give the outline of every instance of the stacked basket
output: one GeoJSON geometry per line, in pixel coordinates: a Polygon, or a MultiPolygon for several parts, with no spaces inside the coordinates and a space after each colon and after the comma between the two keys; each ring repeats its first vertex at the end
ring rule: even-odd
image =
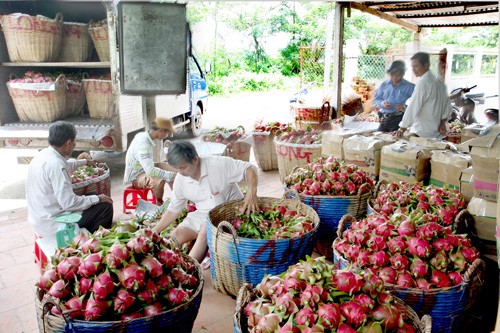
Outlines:
{"type": "Polygon", "coordinates": [[[40,15],[32,16],[25,14],[15,13],[1,16],[0,20],[7,46],[10,61],[15,62],[41,62],[54,61],[58,58],[61,46],[63,26],[63,17],[61,13],[57,14],[54,20],[40,15]]]}
{"type": "Polygon", "coordinates": [[[254,131],[252,134],[253,142],[253,147],[256,161],[261,169],[264,171],[274,170],[278,169],[278,163],[277,159],[276,148],[274,142],[275,133],[271,132],[258,132],[254,131]]]}
{"type": "Polygon", "coordinates": [[[305,214],[314,224],[314,229],[299,237],[283,239],[266,240],[239,238],[235,229],[228,221],[235,217],[238,206],[242,204],[244,200],[234,200],[221,204],[210,211],[207,227],[207,234],[211,266],[212,283],[214,288],[222,293],[236,296],[244,283],[255,285],[259,283],[266,274],[279,274],[287,269],[291,265],[296,263],[312,253],[319,222],[319,217],[313,209],[297,200],[270,198],[261,197],[258,202],[259,206],[269,206],[275,203],[305,214]]]}
{"type": "Polygon", "coordinates": [[[88,24],[72,22],[63,22],[63,28],[62,41],[60,53],[57,61],[66,62],[82,62],[87,61],[91,54],[92,50],[92,46],[88,29],[88,24]]]}
{"type": "Polygon", "coordinates": [[[110,52],[109,39],[108,24],[104,21],[105,22],[92,23],[92,21],[88,30],[96,50],[98,54],[99,60],[102,62],[110,62],[110,52]]]}
{"type": "Polygon", "coordinates": [[[276,149],[278,167],[280,178],[283,179],[290,174],[295,167],[300,166],[306,166],[317,157],[321,156],[322,144],[304,144],[290,143],[279,141],[279,138],[275,138],[274,142],[276,149]]]}
{"type": "Polygon", "coordinates": [[[84,88],[86,99],[90,116],[90,118],[111,118],[113,115],[115,106],[114,102],[113,93],[113,88],[111,80],[99,79],[83,79],[82,84],[84,88]]]}

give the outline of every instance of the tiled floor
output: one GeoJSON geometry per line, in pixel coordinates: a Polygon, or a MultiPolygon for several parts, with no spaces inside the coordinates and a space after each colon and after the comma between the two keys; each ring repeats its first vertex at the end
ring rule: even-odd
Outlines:
{"type": "MultiPolygon", "coordinates": [[[[0,214],[0,333],[38,332],[38,327],[34,300],[35,282],[40,274],[38,268],[34,263],[33,245],[34,233],[27,221],[27,212],[25,208],[17,208],[0,214]]],[[[236,302],[234,298],[222,294],[214,290],[211,285],[210,269],[204,272],[205,283],[201,307],[192,332],[203,332],[220,333],[233,331],[232,317],[236,302]]],[[[112,197],[115,203],[115,219],[126,220],[132,218],[122,212],[122,196],[123,154],[116,154],[103,159],[111,167],[112,183],[112,197]]],[[[282,197],[283,191],[277,171],[263,172],[259,171],[259,196],[282,197]]]]}

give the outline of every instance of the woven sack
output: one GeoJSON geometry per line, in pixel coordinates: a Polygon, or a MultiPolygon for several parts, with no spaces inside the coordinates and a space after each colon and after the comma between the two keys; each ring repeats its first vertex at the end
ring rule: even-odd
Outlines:
{"type": "Polygon", "coordinates": [[[63,28],[62,39],[60,52],[57,60],[63,62],[84,62],[88,60],[92,51],[92,45],[88,29],[88,24],[72,22],[63,22],[63,28]]]}
{"type": "Polygon", "coordinates": [[[313,196],[300,194],[293,190],[286,189],[285,197],[299,197],[300,201],[314,209],[317,213],[321,221],[319,229],[318,236],[315,247],[316,252],[330,260],[334,259],[331,247],[332,242],[334,241],[341,218],[346,214],[350,214],[358,218],[362,218],[366,216],[367,206],[367,201],[371,194],[371,189],[365,193],[361,193],[370,185],[364,183],[358,190],[358,194],[353,196],[329,196],[321,195],[313,196]]]}
{"type": "Polygon", "coordinates": [[[59,12],[54,19],[51,19],[40,15],[34,16],[18,13],[7,15],[0,16],[0,21],[4,35],[10,60],[13,62],[42,62],[55,61],[59,55],[62,38],[62,33],[63,15],[59,12]]]}
{"type": "MultiPolygon", "coordinates": [[[[256,298],[257,291],[249,284],[244,284],[240,289],[238,293],[236,304],[235,312],[233,316],[234,333],[248,333],[248,328],[246,323],[244,311],[248,303],[256,298]]],[[[431,316],[425,315],[420,319],[415,311],[404,303],[401,299],[395,297],[395,302],[405,309],[406,320],[412,327],[416,333],[431,333],[432,325],[432,321],[431,316]]]]}
{"type": "Polygon", "coordinates": [[[275,170],[278,169],[278,164],[275,144],[274,143],[274,139],[276,134],[273,132],[252,132],[253,145],[253,149],[256,161],[261,169],[265,171],[275,170]]]}
{"type": "Polygon", "coordinates": [[[319,217],[313,209],[297,200],[259,197],[258,202],[259,206],[269,206],[275,203],[303,213],[314,223],[315,227],[309,232],[299,237],[285,239],[267,240],[243,238],[238,237],[237,232],[228,221],[235,217],[237,207],[243,203],[243,199],[229,201],[217,206],[209,212],[209,220],[207,224],[207,237],[210,256],[212,283],[214,289],[226,294],[236,296],[243,283],[258,284],[266,274],[279,274],[287,270],[289,266],[294,264],[312,253],[319,222],[319,217]]]}
{"type": "Polygon", "coordinates": [[[274,142],[276,149],[278,164],[279,175],[282,180],[291,173],[294,168],[297,167],[306,166],[316,158],[321,156],[321,144],[314,144],[310,145],[290,143],[279,141],[275,137],[274,142]]]}
{"type": "Polygon", "coordinates": [[[98,55],[100,62],[110,62],[110,52],[109,41],[108,24],[96,27],[89,27],[88,30],[93,43],[98,55]]]}
{"type": "MultiPolygon", "coordinates": [[[[468,268],[463,275],[463,281],[459,284],[455,286],[444,288],[437,288],[426,290],[415,288],[402,288],[392,284],[385,283],[384,287],[395,296],[401,299],[419,315],[429,315],[433,318],[432,323],[432,333],[443,332],[451,333],[459,331],[465,313],[471,309],[474,304],[482,286],[484,282],[483,278],[486,268],[484,261],[480,259],[476,259],[468,268]]],[[[345,226],[356,221],[354,217],[347,215],[340,220],[338,231],[337,238],[332,245],[334,256],[334,262],[336,267],[343,268],[351,267],[349,261],[342,256],[335,248],[336,243],[340,238],[345,226]]],[[[455,220],[454,229],[459,229],[463,227],[456,225],[461,223],[461,217],[457,216],[455,220]]]]}
{"type": "Polygon", "coordinates": [[[18,116],[21,122],[53,122],[64,117],[66,113],[66,79],[64,75],[60,75],[53,83],[21,83],[7,82],[7,87],[18,116]]]}
{"type": "Polygon", "coordinates": [[[186,255],[184,257],[196,266],[197,278],[200,282],[199,286],[189,301],[176,307],[157,315],[125,321],[85,321],[72,319],[69,315],[65,307],[56,299],[47,294],[44,297],[42,292],[37,287],[35,302],[38,323],[40,332],[51,333],[93,333],[98,332],[102,333],[131,332],[151,333],[156,332],[191,332],[201,304],[204,281],[203,276],[203,272],[198,262],[190,257],[186,255]],[[56,316],[50,313],[50,309],[55,305],[63,314],[63,316],[56,316]]]}
{"type": "Polygon", "coordinates": [[[86,195],[91,193],[96,195],[103,194],[110,196],[111,186],[110,174],[110,170],[108,168],[103,174],[98,177],[72,184],[73,191],[77,195],[86,195]]]}
{"type": "Polygon", "coordinates": [[[67,80],[66,101],[66,117],[76,116],[82,113],[86,100],[85,93],[82,82],[70,80],[67,80]]]}
{"type": "Polygon", "coordinates": [[[114,98],[112,84],[111,80],[87,79],[83,79],[82,82],[84,89],[89,112],[91,118],[111,118],[113,115],[115,106],[114,103],[114,98]]]}

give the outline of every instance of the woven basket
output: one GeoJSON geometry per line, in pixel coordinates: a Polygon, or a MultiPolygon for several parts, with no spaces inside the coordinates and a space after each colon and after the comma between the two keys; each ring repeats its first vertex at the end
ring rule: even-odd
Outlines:
{"type": "Polygon", "coordinates": [[[110,62],[110,50],[109,41],[108,24],[102,26],[96,27],[89,27],[88,30],[98,55],[100,62],[110,62]]]}
{"type": "Polygon", "coordinates": [[[62,33],[63,15],[59,12],[54,19],[41,16],[32,16],[25,14],[14,13],[16,14],[4,15],[0,17],[0,21],[4,35],[9,55],[10,61],[15,62],[40,62],[55,61],[59,55],[62,38],[62,33]]]}
{"type": "Polygon", "coordinates": [[[322,122],[327,121],[331,119],[331,109],[330,104],[327,100],[321,107],[308,107],[297,104],[293,105],[292,107],[295,111],[296,118],[299,120],[317,122],[322,122]]]}
{"type": "Polygon", "coordinates": [[[366,209],[367,201],[371,194],[371,191],[363,192],[369,184],[363,184],[359,189],[357,195],[351,196],[329,196],[319,195],[315,196],[299,194],[295,191],[286,188],[285,197],[294,197],[298,196],[303,203],[308,205],[317,212],[321,222],[319,229],[318,237],[315,248],[316,252],[330,260],[334,259],[331,246],[333,241],[336,237],[339,222],[345,214],[350,214],[358,218],[363,218],[366,214],[366,209]]]}
{"type": "Polygon", "coordinates": [[[54,82],[50,89],[52,90],[40,90],[40,84],[34,83],[17,83],[7,82],[7,87],[18,116],[21,122],[53,122],[64,117],[66,113],[66,79],[64,75],[60,75],[54,82]]]}
{"type": "Polygon", "coordinates": [[[183,304],[157,315],[135,319],[127,321],[92,321],[74,320],[66,313],[63,305],[59,304],[58,300],[53,298],[47,294],[42,299],[43,293],[39,290],[36,291],[35,303],[39,328],[39,332],[50,333],[92,333],[99,332],[104,333],[127,332],[139,332],[143,333],[154,332],[191,332],[198,313],[202,298],[202,292],[204,283],[203,274],[201,267],[197,261],[185,255],[185,259],[191,261],[196,267],[197,277],[200,283],[197,289],[190,300],[183,304]],[[50,308],[56,306],[63,314],[63,316],[56,316],[50,313],[50,308]]]}
{"type": "Polygon", "coordinates": [[[114,102],[114,98],[111,80],[83,79],[82,82],[84,88],[85,94],[90,116],[90,118],[111,118],[113,115],[115,106],[114,102]]]}
{"type": "MultiPolygon", "coordinates": [[[[458,332],[462,320],[466,311],[470,310],[475,301],[475,296],[479,294],[483,281],[483,277],[486,267],[483,260],[477,259],[472,263],[464,274],[462,283],[453,287],[424,290],[416,288],[401,288],[395,285],[389,284],[385,284],[385,288],[401,299],[415,310],[418,315],[429,315],[433,318],[432,329],[432,333],[441,332],[458,332]]],[[[354,217],[347,215],[340,221],[338,231],[338,238],[333,242],[332,246],[335,266],[340,269],[352,266],[335,248],[338,241],[344,229],[345,225],[357,221],[354,217]]]]}
{"type": "Polygon", "coordinates": [[[332,121],[323,121],[317,122],[319,121],[313,121],[301,120],[297,118],[295,120],[295,126],[297,129],[306,130],[328,130],[332,129],[331,122],[332,121]]]}
{"type": "Polygon", "coordinates": [[[66,103],[66,113],[65,117],[69,117],[79,115],[83,110],[84,106],[86,102],[86,98],[85,93],[82,82],[75,81],[71,80],[67,80],[66,103]]]}
{"type": "Polygon", "coordinates": [[[229,143],[226,147],[226,148],[223,153],[224,156],[227,156],[237,160],[240,160],[248,162],[250,158],[251,143],[250,145],[249,143],[242,141],[237,141],[229,143]]]}
{"type": "Polygon", "coordinates": [[[259,197],[258,202],[260,206],[269,206],[274,203],[296,210],[305,214],[315,225],[313,230],[299,237],[286,239],[266,240],[239,238],[235,229],[228,221],[235,217],[237,207],[243,203],[243,199],[229,201],[218,206],[210,211],[207,227],[207,235],[210,257],[212,282],[214,289],[226,294],[236,296],[243,283],[258,284],[266,274],[279,274],[287,270],[289,266],[312,254],[315,238],[319,222],[319,217],[313,209],[297,200],[259,197]]]}
{"type": "Polygon", "coordinates": [[[306,166],[316,158],[321,156],[322,144],[316,144],[308,145],[302,144],[288,143],[279,141],[275,137],[274,142],[276,149],[279,173],[281,180],[282,180],[292,172],[293,168],[297,167],[306,166]]]}
{"type": "Polygon", "coordinates": [[[92,51],[92,46],[90,36],[88,30],[88,24],[71,22],[63,22],[63,28],[62,39],[60,52],[57,60],[63,62],[84,62],[88,60],[92,51]]]}
{"type": "MultiPolygon", "coordinates": [[[[233,316],[234,333],[248,333],[247,321],[245,319],[244,310],[248,303],[254,299],[255,299],[257,292],[250,284],[244,284],[240,289],[238,293],[236,304],[235,312],[233,316]]],[[[406,322],[412,326],[416,333],[431,333],[432,325],[432,321],[431,316],[425,315],[420,319],[415,311],[404,303],[401,299],[395,297],[395,302],[399,305],[405,308],[405,312],[406,322]]]]}
{"type": "Polygon", "coordinates": [[[95,195],[104,194],[110,197],[111,185],[110,175],[110,171],[108,168],[104,173],[98,177],[92,179],[77,183],[73,183],[72,186],[73,190],[76,195],[80,195],[95,194],[95,195]]]}
{"type": "Polygon", "coordinates": [[[276,148],[273,140],[274,140],[276,134],[273,132],[252,132],[253,144],[253,148],[256,161],[261,169],[265,171],[275,170],[278,169],[278,163],[277,159],[276,148]]]}

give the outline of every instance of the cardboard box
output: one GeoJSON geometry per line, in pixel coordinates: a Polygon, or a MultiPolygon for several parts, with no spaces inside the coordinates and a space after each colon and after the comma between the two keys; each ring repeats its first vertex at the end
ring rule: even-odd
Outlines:
{"type": "Polygon", "coordinates": [[[430,184],[442,187],[446,185],[451,188],[456,189],[460,189],[461,176],[463,170],[469,167],[471,163],[471,159],[470,155],[450,150],[433,150],[431,158],[431,173],[429,183],[430,184]]]}
{"type": "Polygon", "coordinates": [[[425,138],[421,137],[411,136],[409,139],[409,141],[418,145],[435,149],[455,149],[455,145],[449,141],[430,138],[425,138]]]}
{"type": "Polygon", "coordinates": [[[460,189],[466,201],[469,203],[473,196],[473,167],[471,166],[461,171],[462,172],[460,178],[460,189]]]}
{"type": "Polygon", "coordinates": [[[472,159],[472,164],[474,168],[474,179],[473,183],[474,191],[474,196],[480,198],[496,202],[498,198],[499,159],[500,157],[500,126],[493,126],[488,134],[468,141],[467,144],[470,148],[470,152],[472,159]]]}
{"type": "Polygon", "coordinates": [[[467,209],[473,216],[475,221],[475,225],[478,238],[489,241],[496,242],[497,208],[497,202],[492,202],[481,198],[473,197],[469,203],[467,209]]]}
{"type": "Polygon", "coordinates": [[[373,136],[368,137],[368,136],[355,135],[344,140],[343,147],[345,158],[344,156],[345,161],[357,165],[362,170],[366,172],[369,176],[375,180],[378,178],[380,169],[380,157],[382,146],[390,144],[373,136]]]}
{"type": "Polygon", "coordinates": [[[410,183],[421,182],[428,184],[431,168],[430,170],[431,149],[404,140],[400,140],[392,144],[383,147],[381,153],[381,162],[379,178],[391,182],[405,181],[410,183]]]}
{"type": "Polygon", "coordinates": [[[361,134],[365,132],[364,130],[350,129],[343,128],[334,130],[323,131],[322,136],[322,155],[332,155],[338,159],[344,159],[343,141],[348,138],[355,135],[361,134]]]}

